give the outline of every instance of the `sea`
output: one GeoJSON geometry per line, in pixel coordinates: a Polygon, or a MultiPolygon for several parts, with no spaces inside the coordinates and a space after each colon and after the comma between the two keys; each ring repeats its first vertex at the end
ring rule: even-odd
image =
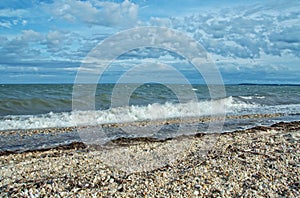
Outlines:
{"type": "MultiPolygon", "coordinates": [[[[129,97],[123,100],[122,95],[119,95],[114,92],[116,84],[97,84],[95,90],[93,108],[80,110],[74,109],[74,102],[72,106],[72,99],[74,95],[74,84],[6,84],[0,85],[0,132],[3,134],[15,131],[22,133],[27,130],[87,126],[96,126],[106,124],[115,124],[165,119],[188,118],[197,118],[218,115],[218,104],[222,103],[226,117],[224,124],[222,128],[222,132],[227,132],[246,129],[256,126],[267,126],[282,121],[286,122],[300,120],[300,85],[287,85],[269,84],[265,85],[251,84],[225,85],[225,95],[219,98],[212,98],[208,85],[176,85],[176,90],[180,90],[188,96],[183,100],[168,86],[160,84],[150,83],[149,84],[137,85],[129,97]],[[112,104],[113,97],[121,99],[122,103],[112,104]],[[74,119],[74,114],[80,114],[80,121],[74,119]],[[194,93],[196,97],[189,98],[189,93],[194,93]],[[261,116],[263,115],[277,115],[275,116],[261,116]]],[[[22,144],[23,149],[55,145],[65,142],[80,141],[79,136],[74,137],[56,138],[49,143],[43,139],[34,138],[35,146],[33,142],[28,141],[22,144]],[[35,144],[39,141],[43,143],[35,144]]],[[[17,150],[21,148],[20,144],[12,143],[17,141],[8,140],[7,136],[0,135],[0,150],[10,149],[17,150]]],[[[198,129],[201,133],[207,126],[199,124],[198,129]]],[[[165,130],[177,130],[177,127],[170,127],[165,130]]],[[[122,88],[133,86],[124,84],[122,88]]],[[[147,137],[147,131],[142,135],[147,137]]],[[[111,138],[119,138],[118,135],[111,138]]],[[[162,134],[160,138],[165,137],[162,134]]]]}

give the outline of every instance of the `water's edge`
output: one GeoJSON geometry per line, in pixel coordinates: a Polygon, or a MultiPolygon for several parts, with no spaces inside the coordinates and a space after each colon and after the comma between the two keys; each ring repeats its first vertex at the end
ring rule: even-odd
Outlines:
{"type": "MultiPolygon", "coordinates": [[[[104,146],[94,145],[87,145],[80,141],[75,141],[70,143],[62,144],[57,144],[59,145],[49,147],[32,149],[22,150],[0,150],[0,156],[4,156],[14,154],[26,153],[31,152],[43,152],[51,150],[76,150],[84,152],[88,152],[92,150],[111,149],[118,147],[127,146],[138,144],[156,142],[165,142],[174,139],[189,138],[193,137],[195,138],[202,137],[206,135],[215,135],[217,134],[209,134],[200,132],[195,134],[189,135],[183,135],[172,138],[163,139],[159,139],[148,137],[141,137],[129,138],[123,137],[112,140],[108,142],[104,146]]],[[[230,132],[226,132],[218,133],[217,135],[221,135],[231,133],[247,133],[263,131],[264,132],[272,130],[279,131],[300,131],[300,119],[299,121],[285,122],[280,122],[273,124],[269,126],[258,126],[252,127],[248,129],[242,130],[237,130],[230,132]]]]}

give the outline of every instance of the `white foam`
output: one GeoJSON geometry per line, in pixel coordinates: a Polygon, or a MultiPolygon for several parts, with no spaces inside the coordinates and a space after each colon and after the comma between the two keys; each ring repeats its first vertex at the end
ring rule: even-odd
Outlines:
{"type": "Polygon", "coordinates": [[[251,100],[255,98],[256,99],[265,99],[265,96],[238,96],[241,98],[247,100],[251,100]]]}
{"type": "Polygon", "coordinates": [[[241,98],[246,100],[250,100],[254,98],[251,96],[238,96],[241,98]]]}
{"type": "Polygon", "coordinates": [[[0,119],[0,130],[17,129],[47,128],[56,127],[67,127],[83,125],[92,125],[112,123],[117,123],[138,121],[149,120],[166,119],[182,117],[193,117],[215,115],[222,114],[226,108],[226,113],[232,113],[240,111],[242,109],[248,109],[258,106],[253,104],[249,104],[236,100],[231,97],[228,97],[223,99],[208,101],[190,102],[182,104],[180,103],[175,104],[171,103],[159,104],[150,104],[146,106],[131,106],[114,108],[100,111],[81,111],[57,113],[51,113],[39,115],[8,116],[0,119]]]}

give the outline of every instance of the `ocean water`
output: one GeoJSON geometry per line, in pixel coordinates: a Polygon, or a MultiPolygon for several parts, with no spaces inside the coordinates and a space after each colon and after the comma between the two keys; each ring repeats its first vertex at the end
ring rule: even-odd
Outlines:
{"type": "MultiPolygon", "coordinates": [[[[111,107],[111,101],[114,84],[102,84],[98,85],[95,93],[95,110],[86,109],[89,111],[78,112],[81,117],[80,122],[75,122],[72,118],[76,112],[72,111],[72,97],[73,85],[69,84],[57,85],[0,85],[0,130],[25,129],[63,127],[70,127],[78,125],[93,125],[111,123],[117,123],[149,120],[209,116],[219,113],[210,110],[221,101],[224,105],[227,115],[269,114],[280,113],[285,116],[274,118],[274,121],[286,121],[299,120],[300,110],[300,86],[260,85],[225,85],[226,96],[222,98],[217,98],[211,100],[210,94],[206,85],[194,85],[190,86],[184,85],[177,85],[176,89],[187,92],[187,98],[180,101],[174,92],[166,86],[159,84],[147,84],[137,87],[130,97],[129,101],[125,101],[125,105],[111,107]],[[189,96],[190,90],[197,95],[197,101],[189,96]]],[[[257,120],[257,124],[262,124],[261,120],[257,120]]],[[[243,126],[248,126],[247,123],[243,123],[243,126]]],[[[124,89],[130,85],[124,85],[124,89]]],[[[114,97],[119,97],[116,93],[114,97]]],[[[251,125],[256,124],[251,121],[251,125]]]]}
{"type": "MultiPolygon", "coordinates": [[[[128,99],[124,98],[122,94],[114,91],[115,84],[101,84],[97,86],[94,97],[95,103],[94,109],[72,110],[72,99],[73,85],[68,84],[58,85],[0,85],[0,150],[16,151],[49,147],[81,140],[76,129],[80,127],[96,127],[106,124],[132,123],[138,121],[153,121],[157,120],[201,118],[218,116],[224,109],[226,116],[222,131],[231,131],[244,129],[259,125],[270,125],[277,122],[300,120],[300,86],[274,85],[225,85],[226,95],[222,97],[211,99],[210,93],[206,85],[174,85],[181,93],[180,98],[167,86],[156,84],[148,84],[137,86],[128,99]],[[24,131],[39,129],[46,131],[50,128],[63,128],[71,126],[71,132],[63,133],[29,133],[24,131]],[[122,103],[111,103],[114,98],[119,99],[122,103]],[[277,114],[277,116],[259,116],[265,114],[277,114]],[[193,92],[195,97],[190,97],[193,92]]],[[[164,126],[155,134],[151,133],[152,127],[145,128],[145,132],[140,128],[129,128],[130,133],[117,129],[106,129],[105,142],[121,137],[132,137],[143,136],[162,139],[177,136],[178,124],[169,124],[164,126]]],[[[190,128],[197,127],[197,132],[206,132],[209,123],[197,122],[186,126],[184,131],[189,132],[190,128]]],[[[134,85],[124,85],[119,92],[125,91],[134,85]]],[[[86,89],[84,84],[82,94],[84,96],[86,89]]],[[[91,101],[82,101],[84,106],[91,101]]]]}

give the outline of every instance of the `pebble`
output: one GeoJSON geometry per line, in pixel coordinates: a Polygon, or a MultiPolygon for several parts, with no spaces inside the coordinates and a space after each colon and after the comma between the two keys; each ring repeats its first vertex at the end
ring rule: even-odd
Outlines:
{"type": "MultiPolygon", "coordinates": [[[[0,197],[43,197],[47,196],[56,197],[140,197],[144,196],[151,197],[189,197],[193,196],[208,197],[255,197],[259,196],[266,197],[300,197],[299,183],[300,179],[300,170],[299,166],[300,156],[299,128],[300,124],[294,123],[280,124],[265,128],[260,127],[232,133],[227,133],[220,135],[212,150],[203,156],[199,151],[202,147],[203,137],[192,138],[190,143],[191,147],[170,164],[152,170],[128,173],[107,164],[93,151],[79,152],[74,148],[63,150],[52,149],[45,151],[33,152],[5,155],[0,156],[0,197]]],[[[171,145],[176,142],[142,142],[138,144],[121,147],[120,151],[125,151],[134,156],[141,150],[152,148],[157,149],[166,149],[165,145],[171,145]]],[[[187,143],[182,139],[182,144],[187,143]]]]}

